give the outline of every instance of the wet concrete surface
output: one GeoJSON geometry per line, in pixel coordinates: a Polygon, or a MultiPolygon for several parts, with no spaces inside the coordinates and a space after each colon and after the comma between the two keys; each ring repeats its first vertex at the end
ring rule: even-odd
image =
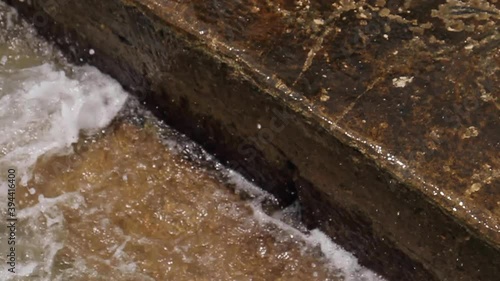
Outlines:
{"type": "Polygon", "coordinates": [[[301,6],[292,1],[238,1],[190,1],[168,5],[167,1],[140,1],[163,12],[166,19],[184,23],[214,44],[227,45],[231,54],[272,77],[285,88],[284,94],[298,94],[314,113],[326,118],[332,123],[329,129],[345,131],[356,136],[360,146],[367,150],[380,146],[383,151],[368,151],[372,157],[396,170],[406,179],[415,174],[415,179],[430,196],[446,205],[453,206],[474,224],[498,238],[500,210],[496,187],[500,182],[498,155],[500,136],[498,124],[499,62],[500,37],[497,26],[500,13],[495,4],[484,1],[468,5],[455,0],[445,4],[427,1],[360,1],[346,1],[329,5],[330,1],[304,1],[301,6]],[[476,220],[466,213],[460,202],[471,208],[477,207],[484,211],[476,220]]]}
{"type": "Polygon", "coordinates": [[[362,261],[395,280],[495,280],[500,271],[500,141],[498,92],[500,64],[499,5],[498,1],[332,1],[173,1],[161,0],[93,1],[33,1],[35,6],[27,6],[20,1],[8,0],[21,7],[41,31],[59,37],[58,42],[76,60],[89,61],[112,75],[155,107],[163,118],[202,144],[221,159],[282,198],[284,205],[296,196],[301,198],[311,225],[319,225],[339,242],[357,253],[362,261]],[[88,49],[93,48],[97,54],[90,55],[88,49]],[[377,253],[388,253],[378,259],[377,253]]]}

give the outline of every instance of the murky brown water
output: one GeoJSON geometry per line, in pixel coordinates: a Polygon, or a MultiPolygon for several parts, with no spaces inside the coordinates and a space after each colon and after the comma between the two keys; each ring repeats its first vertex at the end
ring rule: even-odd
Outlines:
{"type": "MultiPolygon", "coordinates": [[[[125,104],[127,95],[116,82],[88,66],[78,67],[67,63],[58,52],[38,37],[30,27],[18,20],[11,10],[0,3],[0,127],[4,133],[0,138],[0,176],[9,168],[17,168],[20,184],[16,191],[18,214],[16,275],[1,267],[0,280],[380,280],[374,274],[358,265],[356,259],[326,238],[320,231],[306,231],[297,220],[299,208],[277,209],[272,197],[216,162],[196,145],[152,117],[131,99],[125,104]],[[121,113],[110,123],[121,108],[121,113]]],[[[2,218],[6,216],[6,182],[2,175],[0,200],[2,218]]],[[[0,228],[0,252],[3,258],[7,248],[7,230],[0,228]]]]}
{"type": "Polygon", "coordinates": [[[82,143],[74,155],[45,159],[38,163],[29,186],[36,186],[36,194],[31,195],[23,188],[21,208],[34,206],[26,223],[40,224],[33,231],[33,236],[57,228],[55,235],[59,236],[61,246],[54,259],[52,274],[66,280],[151,280],[336,280],[334,272],[330,272],[318,249],[307,248],[304,242],[271,223],[260,222],[254,217],[252,208],[224,183],[204,169],[166,148],[152,130],[141,129],[129,124],[120,124],[93,142],[82,143]],[[49,215],[52,209],[58,209],[54,218],[49,215]],[[50,218],[60,225],[47,225],[50,218]],[[41,195],[53,201],[44,198],[40,204],[41,195]],[[40,212],[45,207],[49,212],[40,212]]]}

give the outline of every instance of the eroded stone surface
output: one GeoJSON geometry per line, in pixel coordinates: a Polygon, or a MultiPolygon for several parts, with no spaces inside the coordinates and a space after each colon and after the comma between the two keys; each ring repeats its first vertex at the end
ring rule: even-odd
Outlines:
{"type": "Polygon", "coordinates": [[[498,188],[500,181],[499,155],[500,137],[498,119],[499,105],[498,101],[500,64],[498,23],[500,12],[497,2],[477,1],[467,3],[460,1],[332,1],[260,1],[162,1],[149,0],[140,2],[156,10],[169,21],[176,21],[211,44],[213,48],[218,49],[258,70],[265,79],[269,78],[287,93],[303,101],[309,111],[327,119],[331,130],[355,135],[357,140],[352,142],[399,175],[402,180],[414,183],[425,193],[451,211],[464,218],[482,232],[500,242],[500,210],[498,188]]]}
{"type": "Polygon", "coordinates": [[[176,14],[201,35],[222,41],[213,43],[215,48],[225,44],[236,57],[241,57],[264,73],[268,73],[284,87],[303,95],[316,111],[333,123],[332,130],[345,130],[358,136],[359,147],[368,142],[367,152],[389,166],[405,180],[413,181],[426,193],[482,231],[498,239],[500,232],[500,210],[498,188],[500,182],[498,104],[500,62],[498,22],[500,15],[498,3],[449,1],[445,3],[429,1],[337,1],[331,5],[306,1],[240,1],[236,4],[219,1],[176,3],[173,7],[163,8],[166,1],[145,1],[162,6],[164,12],[176,14]],[[182,7],[182,13],[172,13],[182,7]]]}

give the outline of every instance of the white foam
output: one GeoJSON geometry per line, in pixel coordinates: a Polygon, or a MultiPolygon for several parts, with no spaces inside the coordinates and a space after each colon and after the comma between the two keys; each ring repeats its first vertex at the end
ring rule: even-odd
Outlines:
{"type": "MultiPolygon", "coordinates": [[[[53,63],[42,63],[42,61],[52,60],[58,56],[57,52],[47,43],[38,38],[35,31],[24,22],[19,20],[15,10],[5,7],[4,3],[0,3],[0,52],[6,51],[0,55],[0,170],[5,171],[9,168],[15,168],[19,179],[25,185],[30,178],[33,166],[41,155],[60,155],[72,152],[72,144],[78,140],[80,134],[91,134],[107,126],[123,106],[128,96],[117,82],[90,66],[77,67],[69,65],[63,59],[56,60],[67,72],[62,71],[53,63]]],[[[54,280],[53,267],[55,255],[64,245],[67,232],[63,212],[59,205],[63,204],[74,209],[85,208],[83,198],[80,193],[67,193],[55,198],[45,198],[39,195],[39,203],[29,208],[17,209],[19,224],[29,227],[18,227],[16,252],[19,257],[15,275],[0,275],[0,280],[23,280],[37,275],[37,280],[54,280]]],[[[6,206],[7,185],[4,178],[0,180],[0,206],[6,206]]],[[[0,252],[5,253],[6,242],[0,238],[0,252]]],[[[28,186],[29,194],[36,194],[36,186],[28,186]]],[[[7,272],[6,264],[1,264],[0,268],[1,272],[7,272]]],[[[1,237],[6,237],[5,230],[0,230],[1,237]]],[[[0,214],[5,215],[3,207],[0,214]]]]}
{"type": "MultiPolygon", "coordinates": [[[[66,234],[64,215],[58,204],[75,204],[79,206],[84,205],[84,199],[79,192],[73,192],[64,194],[54,198],[45,198],[39,195],[39,202],[34,206],[20,210],[17,217],[20,225],[29,225],[30,227],[19,228],[18,239],[17,253],[20,258],[16,267],[18,270],[15,275],[10,275],[1,280],[23,280],[22,277],[27,277],[37,276],[37,280],[53,280],[52,275],[54,259],[58,251],[63,248],[66,234]]],[[[2,270],[7,270],[3,267],[2,270]]]]}
{"type": "Polygon", "coordinates": [[[6,29],[10,29],[14,27],[14,25],[13,18],[17,18],[18,16],[17,10],[14,9],[14,8],[8,7],[4,13],[0,14],[0,20],[2,24],[3,25],[4,25],[6,29]]]}
{"type": "Polygon", "coordinates": [[[328,260],[331,271],[340,271],[343,278],[347,281],[381,281],[386,280],[372,271],[360,265],[356,257],[331,240],[325,233],[317,229],[312,230],[309,234],[306,234],[280,220],[266,214],[262,209],[260,203],[251,205],[254,212],[254,216],[260,224],[273,224],[297,239],[304,241],[310,247],[314,247],[319,246],[324,256],[328,260]]]}
{"type": "MultiPolygon", "coordinates": [[[[312,230],[307,234],[292,226],[286,223],[282,219],[284,213],[292,211],[297,206],[291,206],[289,210],[278,211],[271,216],[265,213],[262,208],[262,202],[264,197],[272,196],[265,192],[252,201],[251,207],[253,211],[254,218],[261,224],[271,224],[276,226],[287,233],[292,237],[304,241],[310,247],[319,247],[324,256],[328,261],[331,270],[335,272],[340,271],[341,275],[345,281],[382,281],[386,280],[374,272],[360,265],[356,257],[331,240],[326,234],[318,229],[312,230]]],[[[234,173],[231,180],[236,181],[237,187],[242,188],[249,191],[253,191],[258,188],[246,180],[238,174],[234,173]]]]}
{"type": "Polygon", "coordinates": [[[247,180],[240,174],[235,171],[230,169],[224,168],[223,173],[227,178],[227,182],[234,185],[237,189],[257,198],[261,201],[265,199],[269,199],[274,200],[274,198],[271,194],[260,188],[256,186],[247,180]]]}
{"type": "Polygon", "coordinates": [[[18,87],[4,94],[0,99],[0,127],[4,128],[0,138],[0,167],[16,167],[24,185],[30,177],[30,170],[41,155],[50,154],[64,154],[72,152],[71,145],[77,141],[80,133],[92,133],[107,126],[125,103],[127,95],[119,84],[93,67],[88,66],[74,67],[74,75],[70,78],[62,71],[58,71],[54,65],[47,63],[36,67],[15,71],[9,78],[9,83],[19,83],[18,87]]]}
{"type": "Polygon", "coordinates": [[[307,237],[307,241],[313,245],[319,245],[322,251],[328,259],[332,267],[335,268],[340,269],[346,281],[381,281],[385,279],[376,274],[372,271],[360,265],[356,257],[352,254],[333,242],[326,234],[317,229],[313,229],[307,237]]]}
{"type": "Polygon", "coordinates": [[[368,269],[360,265],[356,257],[331,240],[326,234],[318,229],[312,230],[307,234],[283,221],[289,213],[301,211],[297,204],[293,204],[284,210],[278,211],[271,215],[266,214],[262,208],[262,203],[266,200],[275,200],[273,195],[263,190],[244,178],[242,175],[230,169],[225,169],[223,172],[227,178],[227,182],[235,185],[237,190],[241,190],[254,197],[250,205],[253,211],[254,218],[261,224],[271,224],[276,226],[296,239],[302,240],[310,247],[320,247],[321,251],[328,262],[332,271],[340,271],[344,281],[384,281],[385,279],[368,269]]]}

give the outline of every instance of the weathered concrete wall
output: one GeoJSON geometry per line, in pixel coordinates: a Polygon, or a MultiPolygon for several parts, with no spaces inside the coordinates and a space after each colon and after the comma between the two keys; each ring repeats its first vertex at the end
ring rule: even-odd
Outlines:
{"type": "Polygon", "coordinates": [[[498,3],[479,1],[472,6],[456,1],[357,1],[317,1],[304,8],[291,1],[223,1],[86,0],[76,1],[54,0],[4,0],[14,5],[29,19],[33,20],[42,34],[53,37],[74,61],[91,63],[118,79],[123,85],[149,103],[158,114],[234,168],[280,197],[285,205],[298,196],[305,208],[305,220],[312,226],[319,226],[347,249],[355,252],[362,262],[394,280],[496,280],[500,273],[499,139],[498,124],[499,62],[498,3]]]}

